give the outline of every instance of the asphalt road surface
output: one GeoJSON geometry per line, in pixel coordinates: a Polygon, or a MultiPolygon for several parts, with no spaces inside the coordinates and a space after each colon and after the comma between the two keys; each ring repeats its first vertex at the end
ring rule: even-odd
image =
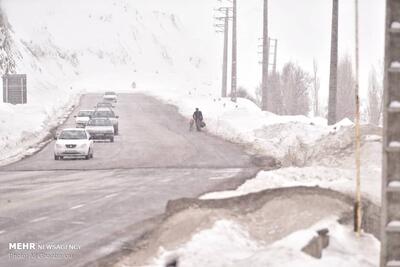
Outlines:
{"type": "MultiPolygon", "coordinates": [[[[120,116],[119,123],[120,134],[115,139],[114,143],[96,142],[94,148],[94,158],[90,160],[71,160],[55,161],[53,155],[54,141],[36,154],[13,164],[0,168],[0,266],[75,266],[96,265],[98,259],[125,248],[144,233],[152,224],[154,218],[163,213],[168,200],[184,197],[195,197],[206,192],[228,188],[237,185],[255,170],[250,158],[240,147],[205,133],[189,132],[187,120],[181,116],[174,107],[163,104],[153,98],[139,94],[121,94],[115,108],[116,114],[120,116]],[[35,243],[35,249],[10,249],[9,243],[35,243]]],[[[101,95],[90,94],[82,97],[80,106],[75,110],[92,108],[97,102],[101,101],[101,95]]],[[[63,127],[70,127],[74,125],[74,118],[70,117],[63,127]]]]}

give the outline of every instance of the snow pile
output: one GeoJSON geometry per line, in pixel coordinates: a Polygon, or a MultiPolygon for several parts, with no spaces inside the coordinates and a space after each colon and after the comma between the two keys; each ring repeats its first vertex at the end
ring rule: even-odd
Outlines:
{"type": "Polygon", "coordinates": [[[78,99],[70,96],[64,105],[62,101],[60,104],[60,108],[56,106],[48,106],[44,108],[40,105],[31,104],[25,105],[18,105],[4,104],[0,105],[0,166],[19,159],[27,155],[34,153],[42,145],[41,142],[49,138],[49,134],[52,129],[65,120],[65,116],[78,99]]]}
{"type": "MultiPolygon", "coordinates": [[[[270,171],[261,171],[255,178],[248,180],[242,185],[235,190],[210,193],[203,195],[201,199],[216,199],[234,197],[273,188],[301,186],[317,186],[336,190],[350,195],[354,195],[355,185],[355,159],[353,154],[340,158],[333,157],[334,164],[330,161],[325,162],[320,161],[305,167],[288,167],[270,171]]],[[[381,200],[381,152],[382,146],[380,142],[372,141],[364,144],[361,151],[362,158],[361,159],[362,164],[361,175],[361,188],[363,195],[374,202],[379,204],[381,200]]]]}
{"type": "Polygon", "coordinates": [[[359,238],[355,237],[351,229],[338,223],[333,219],[327,219],[318,223],[309,229],[298,231],[270,245],[266,246],[262,242],[252,239],[247,232],[241,225],[233,221],[223,220],[217,221],[211,229],[204,230],[199,232],[192,237],[190,241],[173,251],[165,251],[161,249],[160,255],[154,262],[153,266],[163,266],[166,260],[173,258],[177,258],[181,266],[207,266],[211,267],[230,266],[278,266],[297,266],[301,267],[324,266],[363,267],[374,266],[378,266],[379,258],[379,241],[372,236],[367,234],[363,235],[359,238]],[[329,228],[330,244],[324,251],[321,259],[315,259],[300,251],[308,243],[310,239],[316,235],[316,231],[323,228],[329,228]]]}
{"type": "Polygon", "coordinates": [[[155,260],[155,266],[162,266],[166,259],[177,257],[179,258],[179,266],[234,266],[233,263],[238,260],[245,259],[254,254],[254,252],[260,250],[262,246],[250,238],[249,234],[238,224],[232,221],[225,220],[221,220],[216,222],[212,228],[204,230],[192,236],[191,240],[180,249],[170,252],[166,251],[162,248],[160,248],[160,252],[161,256],[155,260]]]}

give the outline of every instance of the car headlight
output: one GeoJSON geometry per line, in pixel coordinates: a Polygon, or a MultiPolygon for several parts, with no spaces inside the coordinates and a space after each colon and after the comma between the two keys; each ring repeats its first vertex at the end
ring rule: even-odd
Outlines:
{"type": "Polygon", "coordinates": [[[63,148],[63,145],[59,144],[56,144],[56,148],[63,148]]]}
{"type": "Polygon", "coordinates": [[[86,148],[87,146],[87,144],[83,144],[79,145],[79,148],[86,148]]]}

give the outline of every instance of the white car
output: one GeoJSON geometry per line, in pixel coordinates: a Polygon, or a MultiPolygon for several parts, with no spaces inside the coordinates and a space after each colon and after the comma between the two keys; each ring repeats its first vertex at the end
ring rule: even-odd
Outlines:
{"type": "Polygon", "coordinates": [[[108,140],[111,142],[114,142],[114,128],[112,123],[110,119],[106,118],[92,118],[88,123],[85,128],[87,132],[91,135],[93,139],[108,140]]]}
{"type": "Polygon", "coordinates": [[[103,100],[108,101],[117,102],[117,97],[116,93],[111,91],[107,91],[103,96],[103,100]]]}
{"type": "Polygon", "coordinates": [[[54,147],[54,159],[57,160],[63,159],[65,157],[83,157],[87,159],[93,158],[93,142],[92,138],[88,132],[84,129],[80,128],[68,128],[62,130],[58,137],[55,138],[56,140],[54,147]]]}
{"type": "Polygon", "coordinates": [[[74,116],[75,118],[76,127],[79,128],[84,128],[90,119],[94,111],[95,110],[80,110],[76,116],[74,116]]]}

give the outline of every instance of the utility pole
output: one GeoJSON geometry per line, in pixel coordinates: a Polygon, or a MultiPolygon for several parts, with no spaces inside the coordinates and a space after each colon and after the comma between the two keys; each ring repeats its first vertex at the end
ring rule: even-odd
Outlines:
{"type": "MultiPolygon", "coordinates": [[[[273,38],[268,38],[268,49],[269,53],[268,60],[269,60],[268,65],[268,73],[275,74],[277,69],[277,54],[278,40],[273,38]],[[271,66],[272,67],[272,71],[269,71],[269,67],[271,66]]],[[[258,62],[262,65],[264,64],[264,61],[262,60],[258,62]]],[[[257,53],[263,55],[263,51],[260,51],[257,53]]],[[[262,44],[258,46],[263,48],[263,44],[262,44]]],[[[263,40],[263,38],[259,38],[259,40],[263,40]]]]}
{"type": "Polygon", "coordinates": [[[233,15],[232,20],[233,18],[232,27],[232,61],[231,80],[231,100],[234,102],[238,101],[237,100],[237,0],[233,0],[233,15]]]}
{"type": "Polygon", "coordinates": [[[354,223],[354,229],[359,237],[361,234],[362,213],[361,190],[361,170],[360,147],[361,140],[360,127],[360,112],[359,89],[359,29],[358,20],[359,22],[358,13],[358,0],[355,0],[355,79],[356,77],[355,86],[355,99],[356,103],[355,126],[355,138],[356,174],[356,192],[354,210],[356,219],[354,223]]]}
{"type": "Polygon", "coordinates": [[[329,92],[328,115],[328,125],[336,124],[337,117],[336,119],[337,98],[337,76],[338,54],[338,19],[339,13],[338,15],[339,0],[332,0],[333,3],[332,8],[332,13],[331,46],[330,72],[329,87],[329,92]]]}
{"type": "Polygon", "coordinates": [[[383,156],[382,173],[381,230],[381,252],[380,267],[386,267],[391,266],[396,267],[400,267],[400,182],[400,88],[399,86],[400,68],[398,63],[400,50],[400,30],[393,23],[400,20],[400,10],[399,1],[393,0],[386,0],[385,48],[384,76],[383,137],[383,156]]]}
{"type": "Polygon", "coordinates": [[[277,39],[269,38],[269,51],[270,51],[269,55],[273,58],[271,63],[269,65],[273,66],[272,67],[272,74],[276,74],[277,62],[277,53],[278,41],[277,39]]]}
{"type": "Polygon", "coordinates": [[[318,65],[316,60],[314,58],[313,63],[313,87],[314,105],[314,116],[320,116],[319,103],[319,97],[320,83],[318,77],[318,65]]]}
{"type": "Polygon", "coordinates": [[[264,111],[268,110],[268,99],[267,95],[268,91],[267,85],[268,81],[268,77],[269,55],[269,47],[268,26],[268,0],[264,0],[264,6],[263,33],[263,50],[262,71],[262,102],[261,107],[264,111]]]}
{"type": "Polygon", "coordinates": [[[217,29],[217,32],[223,32],[224,34],[223,58],[222,71],[222,81],[221,96],[226,98],[227,94],[227,83],[228,61],[228,47],[229,25],[229,19],[231,19],[230,15],[230,11],[232,11],[232,7],[221,7],[216,10],[224,13],[224,16],[219,17],[215,17],[215,19],[225,21],[222,23],[218,23],[214,25],[217,29]]]}
{"type": "MultiPolygon", "coordinates": [[[[278,40],[273,38],[268,38],[268,60],[270,61],[265,64],[264,51],[264,44],[259,45],[261,47],[263,47],[263,51],[258,52],[263,55],[263,60],[259,62],[262,66],[263,70],[266,68],[268,72],[266,79],[268,89],[264,95],[263,90],[263,85],[266,83],[262,79],[261,90],[261,109],[263,105],[267,107],[270,112],[276,112],[275,106],[274,99],[275,90],[277,85],[277,56],[278,40]],[[263,99],[266,99],[266,103],[263,102],[263,99]],[[271,66],[271,71],[269,70],[271,66]]],[[[264,38],[260,38],[263,43],[264,38]]],[[[264,80],[264,71],[262,77],[264,80]]]]}
{"type": "Polygon", "coordinates": [[[226,10],[224,25],[224,42],[223,61],[223,75],[222,86],[222,90],[221,95],[222,93],[222,97],[226,97],[227,93],[227,74],[228,68],[227,70],[228,51],[228,45],[229,25],[229,10],[227,7],[226,10]]]}

